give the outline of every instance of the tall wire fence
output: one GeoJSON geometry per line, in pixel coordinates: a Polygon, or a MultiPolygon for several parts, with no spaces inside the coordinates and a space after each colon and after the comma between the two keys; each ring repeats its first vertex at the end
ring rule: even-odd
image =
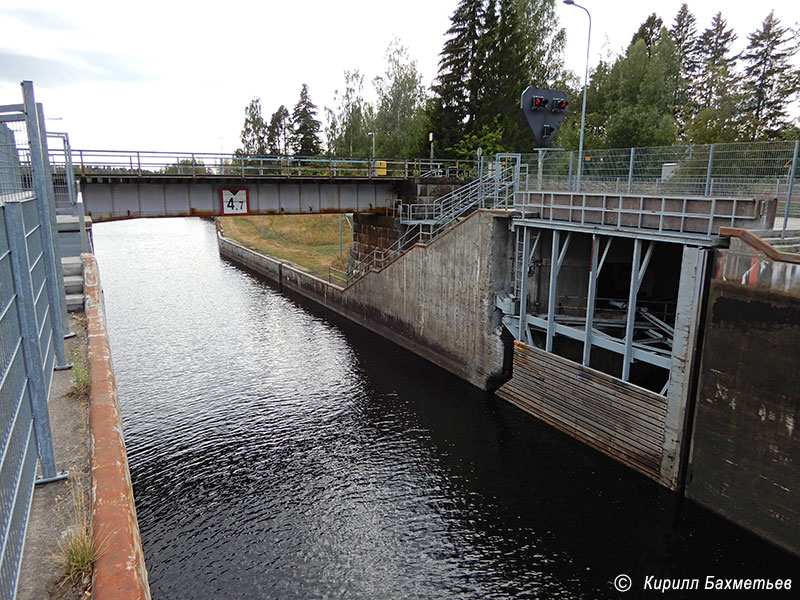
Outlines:
{"type": "Polygon", "coordinates": [[[579,152],[554,149],[541,150],[536,153],[523,155],[523,162],[528,165],[527,190],[547,190],[702,196],[778,198],[778,216],[784,216],[788,204],[790,217],[800,217],[800,191],[798,184],[797,153],[800,141],[777,141],[770,142],[736,143],[639,148],[584,150],[579,180],[578,177],[579,152]]]}
{"type": "Polygon", "coordinates": [[[63,340],[65,331],[62,313],[63,280],[59,288],[60,271],[56,269],[54,244],[54,189],[47,167],[46,150],[41,142],[46,136],[41,109],[34,101],[32,83],[23,82],[24,105],[7,105],[0,107],[0,600],[13,599],[18,585],[19,570],[38,463],[41,468],[40,482],[51,481],[64,476],[56,472],[48,408],[48,399],[54,369],[67,367],[63,340]]]}

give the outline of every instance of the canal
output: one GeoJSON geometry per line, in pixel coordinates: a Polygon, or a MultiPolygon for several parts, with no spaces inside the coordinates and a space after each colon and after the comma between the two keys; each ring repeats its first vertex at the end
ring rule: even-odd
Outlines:
{"type": "Polygon", "coordinates": [[[139,522],[154,599],[291,598],[387,599],[392,598],[619,598],[611,583],[621,572],[634,577],[793,577],[798,571],[798,560],[555,431],[494,396],[483,393],[388,342],[295,297],[290,297],[218,257],[213,223],[197,219],[136,220],[95,225],[94,230],[139,522]]]}

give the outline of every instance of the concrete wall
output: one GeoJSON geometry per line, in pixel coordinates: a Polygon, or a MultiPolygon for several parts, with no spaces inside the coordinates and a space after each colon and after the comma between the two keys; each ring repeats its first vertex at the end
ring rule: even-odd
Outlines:
{"type": "Polygon", "coordinates": [[[380,271],[372,271],[345,289],[289,264],[261,254],[221,235],[218,242],[221,255],[356,322],[410,350],[483,389],[495,387],[504,379],[504,342],[501,338],[500,314],[495,308],[495,293],[507,287],[507,267],[511,250],[508,226],[510,217],[504,212],[478,211],[430,245],[419,244],[380,271]]]}
{"type": "Polygon", "coordinates": [[[710,285],[701,368],[695,411],[686,495],[697,502],[795,553],[800,554],[800,394],[797,377],[800,352],[800,266],[774,262],[751,252],[717,251],[716,271],[710,285]]]}

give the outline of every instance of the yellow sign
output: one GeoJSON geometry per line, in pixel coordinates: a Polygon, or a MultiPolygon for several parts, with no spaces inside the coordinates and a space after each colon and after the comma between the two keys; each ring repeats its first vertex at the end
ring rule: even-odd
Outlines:
{"type": "Polygon", "coordinates": [[[376,161],[376,175],[381,176],[381,175],[385,176],[387,173],[387,165],[386,161],[376,161]]]}

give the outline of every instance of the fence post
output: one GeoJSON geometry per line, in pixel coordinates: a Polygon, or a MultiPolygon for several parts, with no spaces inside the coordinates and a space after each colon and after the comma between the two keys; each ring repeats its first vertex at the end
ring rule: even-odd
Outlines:
{"type": "Polygon", "coordinates": [[[797,172],[798,152],[800,149],[800,140],[796,140],[795,142],[789,180],[786,205],[781,237],[785,237],[785,233],[787,228],[790,211],[794,182],[797,172]]]}
{"type": "Polygon", "coordinates": [[[77,193],[75,185],[75,176],[71,152],[71,144],[70,146],[68,135],[64,134],[63,140],[65,151],[65,176],[67,179],[67,186],[69,198],[72,205],[74,206],[77,201],[77,193]]]}
{"type": "Polygon", "coordinates": [[[537,177],[538,190],[542,192],[543,179],[544,155],[547,150],[539,149],[538,152],[537,177]]]}
{"type": "MultiPolygon", "coordinates": [[[[4,205],[5,221],[10,253],[14,290],[17,297],[17,308],[19,317],[25,368],[27,378],[37,446],[42,472],[42,480],[52,480],[59,477],[56,469],[48,406],[48,391],[45,384],[44,366],[36,318],[34,294],[30,273],[21,201],[7,201],[4,205]]],[[[54,341],[59,337],[54,335],[54,341]]]]}
{"type": "Polygon", "coordinates": [[[572,184],[573,167],[574,155],[574,151],[571,151],[569,157],[570,155],[569,162],[569,168],[567,186],[567,191],[572,193],[573,189],[572,184]]]}
{"type": "Polygon", "coordinates": [[[710,146],[706,180],[705,189],[705,196],[709,196],[711,192],[711,181],[712,171],[715,149],[715,144],[711,144],[710,146]]]}
{"type": "Polygon", "coordinates": [[[57,226],[54,205],[52,181],[46,168],[49,164],[49,160],[43,126],[44,122],[41,106],[35,103],[32,81],[23,81],[22,85],[27,129],[33,175],[33,184],[42,236],[43,256],[46,274],[46,283],[52,318],[53,338],[56,360],[56,368],[63,369],[70,367],[66,359],[63,339],[68,332],[68,321],[63,320],[66,313],[66,302],[61,265],[61,257],[57,239],[57,226]]]}
{"type": "Polygon", "coordinates": [[[630,153],[630,158],[628,178],[627,188],[627,192],[630,193],[632,192],[632,185],[634,170],[635,148],[631,148],[630,153]]]}

